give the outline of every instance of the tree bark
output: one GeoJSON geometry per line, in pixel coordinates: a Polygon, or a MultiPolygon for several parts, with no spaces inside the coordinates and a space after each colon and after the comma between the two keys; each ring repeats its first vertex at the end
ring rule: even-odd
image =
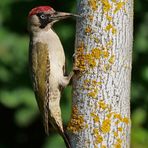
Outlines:
{"type": "Polygon", "coordinates": [[[78,0],[78,12],[82,17],[77,20],[77,25],[74,68],[75,72],[73,80],[73,91],[72,116],[67,128],[69,138],[73,148],[130,148],[130,95],[131,71],[132,53],[133,31],[133,0],[78,0]]]}

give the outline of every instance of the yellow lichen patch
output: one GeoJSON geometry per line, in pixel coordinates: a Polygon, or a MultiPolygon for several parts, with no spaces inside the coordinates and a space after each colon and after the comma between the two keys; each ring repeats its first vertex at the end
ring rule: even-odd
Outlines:
{"type": "Polygon", "coordinates": [[[118,132],[114,132],[114,136],[117,137],[118,137],[118,132]]]}
{"type": "Polygon", "coordinates": [[[109,57],[109,53],[107,49],[103,49],[105,50],[101,51],[101,55],[105,58],[108,58],[109,57]]]}
{"type": "Polygon", "coordinates": [[[129,120],[130,122],[129,118],[125,117],[123,119],[122,117],[122,122],[126,123],[124,124],[129,124],[129,120]]]}
{"type": "Polygon", "coordinates": [[[98,91],[99,90],[95,89],[94,90],[88,93],[88,97],[89,96],[95,99],[97,98],[98,91]]]}
{"type": "Polygon", "coordinates": [[[93,130],[93,134],[96,135],[100,134],[99,133],[99,129],[98,128],[94,128],[93,130]]]}
{"type": "Polygon", "coordinates": [[[111,120],[110,119],[106,119],[104,120],[103,120],[101,128],[101,130],[104,134],[110,132],[111,124],[111,120]]]}
{"type": "Polygon", "coordinates": [[[93,30],[89,27],[91,26],[87,26],[85,29],[85,33],[89,33],[93,30]]]}
{"type": "Polygon", "coordinates": [[[118,131],[122,132],[123,130],[123,128],[122,127],[118,127],[118,131]]]}
{"type": "Polygon", "coordinates": [[[120,143],[116,143],[115,145],[114,143],[114,148],[121,148],[121,144],[120,143]]]}
{"type": "Polygon", "coordinates": [[[105,29],[106,31],[110,31],[108,30],[112,29],[112,25],[110,24],[108,24],[105,29]]]}
{"type": "Polygon", "coordinates": [[[84,124],[84,119],[83,115],[79,115],[77,106],[75,106],[77,105],[73,106],[72,115],[70,122],[68,123],[67,130],[71,131],[72,133],[76,133],[83,129],[85,127],[84,124]]]}
{"type": "Polygon", "coordinates": [[[88,2],[91,7],[93,10],[94,11],[98,10],[97,9],[97,0],[89,0],[88,2]]]}
{"type": "Polygon", "coordinates": [[[105,71],[103,72],[107,72],[110,68],[110,64],[104,64],[103,70],[105,71]]]}
{"type": "Polygon", "coordinates": [[[94,36],[94,41],[97,43],[99,43],[99,38],[95,37],[94,36]]]}
{"type": "Polygon", "coordinates": [[[95,138],[95,142],[94,140],[95,144],[95,145],[101,143],[103,141],[103,137],[99,134],[99,129],[98,128],[94,128],[93,130],[93,134],[95,138]]]}
{"type": "Polygon", "coordinates": [[[97,81],[96,80],[92,80],[92,84],[93,86],[97,86],[97,81]]]}
{"type": "Polygon", "coordinates": [[[114,148],[121,148],[122,146],[122,140],[119,138],[117,138],[117,140],[115,144],[114,143],[114,148]]]}
{"type": "Polygon", "coordinates": [[[93,17],[95,16],[92,15],[88,15],[89,20],[92,22],[93,21],[93,17]]]}
{"type": "Polygon", "coordinates": [[[112,113],[111,112],[106,115],[107,118],[111,118],[112,117],[112,113]]]}
{"type": "Polygon", "coordinates": [[[116,34],[117,30],[116,29],[113,25],[109,24],[108,24],[105,29],[106,31],[110,31],[111,30],[113,34],[116,34]]]}
{"type": "Polygon", "coordinates": [[[125,2],[118,2],[114,5],[116,5],[116,7],[114,11],[114,13],[115,13],[122,9],[122,8],[125,4],[125,2]]]}
{"type": "MultiPolygon", "coordinates": [[[[74,66],[74,70],[80,70],[78,71],[82,72],[86,70],[88,69],[86,68],[95,68],[97,65],[99,61],[97,61],[101,59],[99,58],[108,58],[109,56],[109,50],[106,49],[108,48],[99,49],[101,48],[93,48],[91,52],[87,53],[84,52],[84,44],[82,43],[83,44],[79,44],[81,45],[77,48],[75,56],[75,62],[73,68],[74,66]]],[[[109,60],[110,63],[113,63],[114,57],[115,56],[111,56],[109,60]]],[[[105,69],[106,70],[110,68],[110,66],[108,63],[107,65],[103,65],[106,66],[105,69]]],[[[85,89],[85,84],[84,87],[85,89]]],[[[87,32],[89,32],[88,30],[87,32]]]]}
{"type": "Polygon", "coordinates": [[[117,137],[117,142],[120,143],[122,143],[122,139],[118,138],[117,137]]]}
{"type": "Polygon", "coordinates": [[[83,52],[84,50],[84,42],[81,42],[79,47],[77,49],[78,52],[83,52]]]}
{"type": "Polygon", "coordinates": [[[102,100],[100,100],[98,103],[100,108],[104,110],[109,107],[107,106],[109,105],[105,104],[106,103],[102,100]]]}
{"type": "Polygon", "coordinates": [[[87,85],[83,84],[83,88],[90,91],[94,89],[93,88],[87,85]]]}
{"type": "MultiPolygon", "coordinates": [[[[114,118],[119,120],[115,121],[115,125],[118,125],[120,121],[121,122],[122,122],[126,124],[129,124],[130,120],[128,117],[122,117],[121,114],[115,113],[114,114],[114,118]]],[[[122,133],[123,128],[122,127],[118,127],[118,131],[121,131],[122,133]]]]}
{"type": "Polygon", "coordinates": [[[89,96],[94,97],[95,98],[99,90],[99,85],[102,83],[100,82],[95,81],[97,80],[92,80],[86,79],[85,81],[84,79],[83,88],[89,90],[90,92],[89,91],[89,96]],[[98,89],[93,89],[96,88],[98,89]],[[96,95],[95,96],[95,94],[96,94],[96,95]]]}
{"type": "Polygon", "coordinates": [[[111,39],[109,42],[108,41],[106,45],[107,47],[112,45],[113,43],[113,41],[111,39]]]}
{"type": "Polygon", "coordinates": [[[121,114],[115,113],[114,116],[114,118],[119,119],[121,121],[122,121],[122,117],[121,114]]]}
{"type": "Polygon", "coordinates": [[[78,55],[75,61],[74,68],[74,69],[78,69],[80,71],[85,71],[86,69],[85,60],[84,62],[85,59],[83,55],[78,55]]]}
{"type": "Polygon", "coordinates": [[[89,79],[85,79],[84,82],[86,84],[87,84],[91,81],[89,79]]]}
{"type": "Polygon", "coordinates": [[[96,59],[100,59],[101,54],[101,50],[98,48],[93,48],[92,51],[92,56],[96,59]]]}
{"type": "Polygon", "coordinates": [[[99,135],[95,135],[95,143],[98,144],[102,142],[103,141],[103,137],[102,136],[98,134],[99,135]]]}
{"type": "Polygon", "coordinates": [[[112,33],[115,34],[117,33],[117,30],[114,26],[112,29],[112,33]]]}
{"type": "Polygon", "coordinates": [[[91,117],[93,117],[94,122],[97,123],[100,121],[99,116],[92,112],[90,113],[91,117]]]}
{"type": "Polygon", "coordinates": [[[86,62],[88,65],[89,66],[92,68],[94,68],[96,66],[96,62],[92,54],[87,54],[86,57],[86,62]]]}
{"type": "Polygon", "coordinates": [[[77,48],[75,56],[74,70],[85,71],[86,69],[85,59],[84,50],[84,43],[82,42],[78,48],[77,48]]]}
{"type": "Polygon", "coordinates": [[[108,0],[101,0],[101,1],[103,5],[103,12],[105,13],[109,11],[110,11],[110,10],[112,7],[108,0]]]}
{"type": "Polygon", "coordinates": [[[101,148],[108,148],[104,145],[102,145],[101,148]]]}
{"type": "Polygon", "coordinates": [[[97,85],[101,85],[103,83],[99,81],[98,80],[97,85]]]}
{"type": "Polygon", "coordinates": [[[88,124],[85,124],[85,128],[88,128],[88,124]]]}
{"type": "Polygon", "coordinates": [[[112,21],[113,18],[111,16],[107,15],[106,14],[106,18],[108,21],[112,21]]]}
{"type": "Polygon", "coordinates": [[[91,87],[89,87],[90,85],[90,80],[89,79],[85,79],[84,82],[83,87],[86,89],[91,87]]]}
{"type": "Polygon", "coordinates": [[[108,60],[110,64],[114,64],[115,60],[115,55],[112,55],[109,60],[108,60]]]}
{"type": "Polygon", "coordinates": [[[92,80],[92,84],[93,86],[97,86],[103,84],[100,82],[95,81],[97,80],[92,80]]]}
{"type": "Polygon", "coordinates": [[[120,121],[118,119],[115,123],[115,125],[118,125],[120,121]]]}

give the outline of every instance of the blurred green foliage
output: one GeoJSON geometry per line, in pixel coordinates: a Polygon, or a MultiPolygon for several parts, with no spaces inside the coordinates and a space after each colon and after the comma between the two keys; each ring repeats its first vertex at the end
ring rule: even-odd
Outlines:
{"type": "MultiPolygon", "coordinates": [[[[48,137],[45,136],[44,131],[37,106],[31,86],[28,69],[28,41],[29,43],[27,28],[27,16],[30,9],[38,5],[51,5],[57,10],[71,12],[75,12],[76,4],[76,0],[36,0],[5,0],[0,2],[0,118],[0,148],[31,148],[35,147],[38,148],[64,148],[64,144],[62,138],[59,136],[51,129],[51,135],[48,137]]],[[[148,59],[147,61],[148,53],[148,0],[135,0],[135,6],[134,25],[135,29],[134,34],[133,66],[132,79],[132,96],[131,100],[132,120],[132,136],[131,140],[132,148],[146,148],[148,144],[148,59]]],[[[75,25],[75,20],[71,19],[63,21],[56,24],[54,28],[59,35],[64,46],[68,64],[68,71],[70,71],[72,64],[72,56],[74,49],[75,25]]],[[[70,117],[71,107],[71,89],[69,86],[64,92],[62,102],[61,101],[64,121],[65,124],[70,117]]]]}

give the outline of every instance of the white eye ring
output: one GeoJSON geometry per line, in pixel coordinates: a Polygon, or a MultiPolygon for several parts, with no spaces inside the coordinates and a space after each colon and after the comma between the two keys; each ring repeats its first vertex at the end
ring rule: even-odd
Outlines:
{"type": "Polygon", "coordinates": [[[46,17],[43,13],[42,15],[40,15],[41,20],[42,19],[46,19],[46,17]]]}

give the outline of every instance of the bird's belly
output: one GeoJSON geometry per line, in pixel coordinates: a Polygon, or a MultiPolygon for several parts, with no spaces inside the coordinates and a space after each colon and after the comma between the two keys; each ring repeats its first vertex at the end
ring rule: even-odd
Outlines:
{"type": "Polygon", "coordinates": [[[55,86],[59,86],[60,79],[63,77],[63,73],[62,66],[55,60],[54,62],[50,64],[50,75],[49,79],[50,83],[49,81],[50,85],[57,87],[55,86]]]}

